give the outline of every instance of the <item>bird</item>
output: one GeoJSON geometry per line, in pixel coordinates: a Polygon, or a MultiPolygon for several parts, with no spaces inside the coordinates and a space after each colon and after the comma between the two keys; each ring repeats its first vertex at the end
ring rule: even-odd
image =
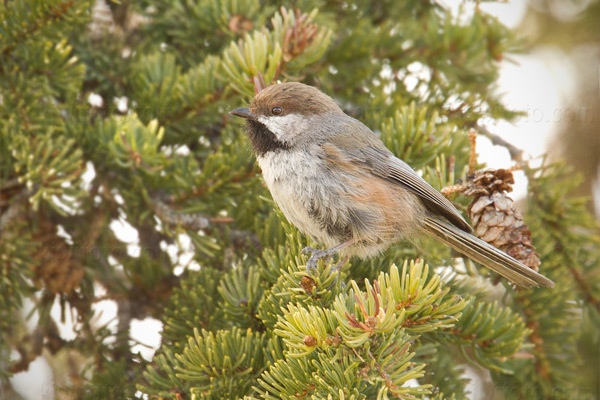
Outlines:
{"type": "Polygon", "coordinates": [[[288,221],[325,248],[321,249],[306,247],[302,252],[310,255],[306,267],[308,272],[316,267],[319,259],[328,259],[337,253],[341,259],[339,268],[352,256],[363,258],[374,257],[401,240],[412,240],[425,234],[443,242],[455,250],[522,287],[553,287],[553,282],[502,251],[472,235],[472,228],[451,202],[429,184],[411,167],[392,153],[374,132],[361,122],[345,113],[332,98],[315,87],[297,82],[284,82],[268,86],[257,93],[248,106],[232,110],[229,114],[246,119],[245,131],[262,173],[263,179],[275,202],[288,221]]]}

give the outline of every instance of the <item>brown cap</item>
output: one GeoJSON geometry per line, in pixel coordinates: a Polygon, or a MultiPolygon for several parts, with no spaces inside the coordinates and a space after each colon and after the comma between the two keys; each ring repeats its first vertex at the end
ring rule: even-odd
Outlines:
{"type": "Polygon", "coordinates": [[[293,82],[272,85],[264,89],[257,94],[252,101],[249,108],[252,113],[258,115],[273,115],[273,109],[279,107],[282,109],[279,115],[292,114],[309,115],[333,113],[344,113],[333,100],[333,99],[316,88],[301,83],[293,82]]]}

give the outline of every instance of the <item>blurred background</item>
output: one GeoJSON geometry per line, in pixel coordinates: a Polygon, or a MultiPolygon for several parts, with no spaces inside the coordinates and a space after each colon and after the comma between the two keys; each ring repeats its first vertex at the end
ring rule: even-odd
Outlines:
{"type": "MultiPolygon", "coordinates": [[[[490,129],[534,159],[541,159],[545,154],[554,159],[564,159],[584,176],[584,182],[579,188],[579,193],[595,198],[592,204],[596,216],[600,216],[600,185],[598,179],[600,160],[600,7],[599,1],[581,0],[511,0],[502,2],[471,4],[472,9],[477,6],[495,16],[507,26],[516,30],[524,45],[524,53],[511,55],[502,61],[497,90],[503,94],[503,101],[510,109],[524,111],[526,115],[517,119],[515,123],[487,124],[490,129]]],[[[508,151],[492,146],[487,139],[480,139],[479,148],[481,158],[495,168],[509,163],[508,151]]],[[[525,192],[524,176],[518,173],[514,197],[521,198],[525,192]]],[[[456,13],[469,12],[461,2],[446,0],[445,4],[454,8],[456,13]]]]}
{"type": "MultiPolygon", "coordinates": [[[[448,0],[439,1],[459,16],[467,16],[478,7],[496,17],[509,27],[516,30],[523,43],[523,53],[506,55],[502,61],[501,72],[496,91],[503,94],[503,102],[509,109],[526,112],[513,123],[486,123],[491,138],[480,137],[478,144],[479,158],[491,167],[505,167],[511,164],[511,157],[506,149],[493,144],[495,134],[524,152],[524,158],[539,163],[547,156],[556,159],[566,159],[584,178],[578,194],[594,197],[589,206],[596,216],[600,216],[600,103],[600,2],[589,0],[511,0],[503,2],[467,2],[448,0]]],[[[17,374],[10,380],[16,390],[25,399],[54,399],[52,370],[43,359],[39,358],[31,364],[29,371],[17,374]]],[[[131,334],[137,341],[146,345],[138,347],[144,356],[150,360],[154,351],[159,345],[161,322],[151,319],[133,322],[131,334]]],[[[114,320],[117,308],[113,300],[95,304],[100,316],[98,323],[114,320]]],[[[115,223],[114,229],[125,242],[134,242],[136,232],[125,224],[115,223]]],[[[120,17],[111,13],[112,4],[97,0],[94,12],[105,16],[109,24],[111,19],[120,17]]],[[[514,197],[517,201],[525,195],[526,183],[524,175],[517,172],[514,197]]],[[[68,315],[60,327],[60,335],[68,340],[72,334],[68,315]]],[[[481,398],[482,385],[480,381],[472,387],[474,398],[481,398]]],[[[90,96],[89,102],[105,102],[110,100],[90,96]]],[[[57,303],[52,312],[57,320],[61,309],[57,303]]],[[[32,327],[37,322],[30,319],[32,327]]],[[[127,107],[125,98],[122,107],[127,107]]]]}

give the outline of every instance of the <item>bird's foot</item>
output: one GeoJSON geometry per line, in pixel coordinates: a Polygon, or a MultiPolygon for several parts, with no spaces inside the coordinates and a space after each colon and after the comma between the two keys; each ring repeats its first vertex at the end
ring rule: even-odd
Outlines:
{"type": "MultiPolygon", "coordinates": [[[[335,285],[337,285],[341,274],[341,271],[344,265],[348,262],[349,258],[349,256],[343,256],[335,266],[332,273],[336,273],[334,284],[335,285]]],[[[342,290],[346,287],[345,283],[342,281],[340,282],[342,290]]]]}
{"type": "Polygon", "coordinates": [[[313,269],[315,272],[318,260],[322,259],[326,261],[332,257],[333,255],[337,253],[338,249],[333,248],[331,249],[317,249],[310,247],[306,247],[302,250],[302,254],[312,254],[307,262],[306,267],[307,273],[310,273],[313,269]]]}
{"type": "Polygon", "coordinates": [[[343,267],[348,261],[349,260],[349,256],[345,256],[341,258],[334,268],[334,269],[338,274],[338,275],[340,274],[343,267]]]}

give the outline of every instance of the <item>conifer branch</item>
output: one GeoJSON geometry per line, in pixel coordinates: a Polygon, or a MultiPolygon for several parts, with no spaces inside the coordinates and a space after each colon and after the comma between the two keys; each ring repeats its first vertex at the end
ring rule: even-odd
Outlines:
{"type": "Polygon", "coordinates": [[[595,307],[600,314],[600,297],[595,296],[591,287],[588,282],[590,281],[585,278],[583,274],[570,264],[568,268],[569,271],[574,278],[582,292],[584,300],[588,303],[595,307]]]}
{"type": "MultiPolygon", "coordinates": [[[[533,171],[522,161],[527,155],[478,123],[484,119],[508,120],[519,114],[505,109],[493,88],[498,75],[498,61],[516,48],[517,40],[505,26],[482,10],[458,17],[435,1],[379,2],[370,5],[321,3],[321,10],[288,9],[270,0],[154,0],[115,6],[103,1],[23,0],[0,4],[0,72],[3,88],[0,100],[0,384],[4,388],[12,371],[24,370],[39,353],[50,359],[56,388],[68,377],[69,395],[90,398],[132,398],[141,396],[178,400],[193,398],[286,399],[465,398],[466,385],[460,362],[469,361],[490,372],[494,389],[507,392],[505,398],[578,397],[580,387],[590,386],[579,359],[597,333],[588,327],[600,305],[597,228],[582,210],[585,201],[571,197],[572,177],[559,174],[560,168],[533,171]],[[542,261],[540,271],[558,283],[554,290],[515,291],[511,286],[494,288],[462,283],[463,272],[439,273],[455,266],[449,249],[425,241],[423,251],[403,241],[373,259],[352,259],[334,274],[336,260],[321,261],[307,273],[304,246],[320,246],[287,222],[263,184],[239,122],[227,116],[228,111],[246,105],[256,91],[280,80],[295,80],[319,87],[378,134],[387,147],[419,172],[437,190],[448,186],[450,194],[508,185],[511,169],[478,175],[474,145],[469,146],[469,128],[508,149],[514,161],[524,166],[530,187],[529,225],[542,261]],[[131,323],[149,317],[162,321],[161,343],[150,362],[135,354],[131,323]],[[77,314],[74,340],[60,338],[52,308],[58,300],[63,312],[77,314]],[[25,298],[40,319],[32,335],[23,334],[22,308],[25,298]],[[98,309],[113,301],[120,310],[114,321],[98,326],[98,309]],[[474,186],[456,179],[474,174],[484,185],[474,186]],[[189,240],[194,252],[176,249],[189,240]],[[502,304],[491,301],[504,289],[502,304]],[[423,252],[429,265],[416,259],[423,252]],[[139,238],[129,243],[122,234],[139,238]],[[11,361],[13,350],[22,356],[11,361]]],[[[466,196],[451,196],[459,209],[469,210],[466,196]]],[[[523,230],[519,231],[526,248],[533,251],[523,230]]]]}
{"type": "MultiPolygon", "coordinates": [[[[27,24],[23,23],[22,26],[18,27],[17,33],[11,32],[13,44],[7,46],[2,49],[2,53],[4,57],[9,57],[10,55],[19,44],[20,42],[33,35],[41,29],[52,22],[62,20],[68,13],[70,8],[71,8],[75,5],[75,1],[71,0],[62,2],[61,1],[49,7],[40,18],[34,20],[30,20],[27,24]]],[[[8,3],[3,6],[8,8],[8,3]]]]}

